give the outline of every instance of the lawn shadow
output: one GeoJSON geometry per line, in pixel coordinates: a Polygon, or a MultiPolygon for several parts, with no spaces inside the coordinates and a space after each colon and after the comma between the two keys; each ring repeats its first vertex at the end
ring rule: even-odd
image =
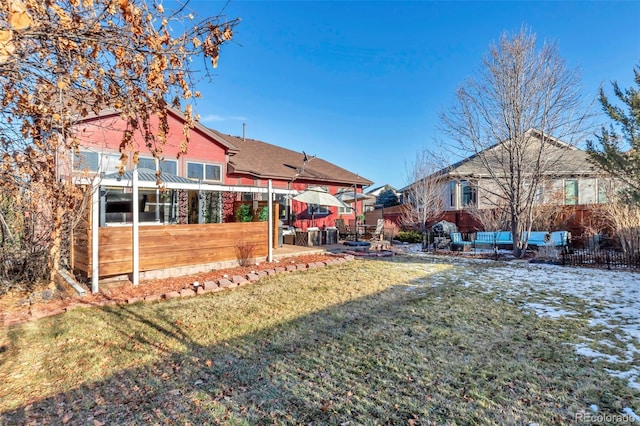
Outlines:
{"type": "MultiPolygon", "coordinates": [[[[391,423],[423,423],[434,418],[437,424],[453,419],[459,422],[503,422],[522,417],[539,421],[566,419],[575,407],[575,400],[566,396],[573,392],[569,371],[555,382],[541,362],[565,362],[573,353],[560,347],[553,355],[545,351],[546,361],[539,355],[551,338],[537,318],[524,318],[514,310],[491,306],[489,296],[479,294],[465,295],[455,285],[432,287],[425,285],[436,274],[425,275],[375,294],[361,297],[211,345],[200,344],[183,328],[198,322],[177,323],[170,313],[175,304],[205,303],[209,297],[159,303],[151,316],[133,306],[100,308],[103,320],[118,333],[131,339],[139,351],[160,351],[163,355],[161,360],[125,370],[107,377],[26,405],[0,416],[1,424],[48,423],[85,424],[96,421],[103,424],[189,423],[194,424],[292,424],[391,423]],[[559,398],[531,403],[535,385],[543,388],[537,392],[558,392],[559,398]],[[504,359],[517,359],[518,371],[494,371],[504,359]],[[488,381],[487,397],[473,394],[475,387],[488,381]],[[133,322],[144,326],[144,332],[133,332],[128,328],[133,322]],[[159,345],[155,333],[169,339],[173,343],[159,345]],[[481,345],[490,353],[479,353],[473,345],[481,345]],[[542,377],[527,378],[534,370],[542,377]],[[499,329],[494,336],[488,327],[499,329]],[[529,389],[525,380],[535,382],[529,389]],[[465,303],[469,306],[458,312],[465,303]]],[[[422,265],[424,260],[409,258],[377,261],[422,265]]],[[[199,326],[215,329],[204,319],[199,326]]]]}

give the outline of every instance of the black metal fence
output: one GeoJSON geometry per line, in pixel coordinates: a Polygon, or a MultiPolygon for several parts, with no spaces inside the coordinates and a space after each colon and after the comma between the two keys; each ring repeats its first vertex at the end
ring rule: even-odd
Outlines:
{"type": "Polygon", "coordinates": [[[563,265],[603,268],[610,269],[631,269],[640,271],[640,241],[635,242],[627,247],[636,247],[632,249],[623,250],[621,242],[618,239],[600,235],[593,236],[580,236],[574,239],[570,249],[562,253],[561,260],[563,265]]]}
{"type": "Polygon", "coordinates": [[[640,270],[640,250],[633,252],[624,252],[620,250],[595,248],[580,248],[570,250],[561,254],[562,265],[604,268],[608,269],[621,268],[640,270]]]}

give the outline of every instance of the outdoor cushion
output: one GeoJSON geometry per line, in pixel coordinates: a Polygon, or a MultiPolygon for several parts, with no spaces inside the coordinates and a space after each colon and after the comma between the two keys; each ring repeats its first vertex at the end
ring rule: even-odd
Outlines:
{"type": "MultiPolygon", "coordinates": [[[[532,231],[528,233],[528,245],[543,246],[550,245],[550,236],[549,232],[545,231],[532,231]],[[546,236],[549,239],[545,239],[546,236]]],[[[523,242],[527,240],[527,232],[523,230],[522,237],[523,242]]]]}
{"type": "Polygon", "coordinates": [[[454,232],[449,235],[451,235],[451,239],[453,244],[471,244],[471,242],[469,241],[464,241],[462,238],[462,237],[461,233],[457,232],[454,232]]]}
{"type": "Polygon", "coordinates": [[[551,233],[551,244],[552,244],[556,246],[567,246],[569,242],[569,232],[567,231],[555,231],[551,233]]]}
{"type": "Polygon", "coordinates": [[[495,238],[497,244],[513,244],[513,242],[510,231],[498,231],[495,238]]]}
{"type": "Polygon", "coordinates": [[[482,232],[477,232],[476,237],[476,239],[472,242],[476,245],[493,245],[495,242],[495,232],[481,231],[482,232]]]}

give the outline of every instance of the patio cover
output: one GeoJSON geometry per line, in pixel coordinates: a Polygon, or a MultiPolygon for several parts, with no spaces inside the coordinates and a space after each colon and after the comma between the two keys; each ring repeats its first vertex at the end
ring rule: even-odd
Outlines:
{"type": "MultiPolygon", "coordinates": [[[[239,186],[205,183],[164,172],[160,176],[160,187],[168,189],[180,189],[191,190],[214,191],[256,193],[268,193],[268,187],[239,186]]],[[[124,187],[133,187],[133,170],[128,170],[124,174],[120,175],[116,173],[109,174],[99,179],[99,185],[103,186],[124,187]]],[[[145,188],[154,188],[158,187],[156,174],[155,170],[147,169],[138,169],[138,186],[145,188]]],[[[273,194],[293,194],[297,191],[283,188],[272,188],[273,194]]],[[[76,183],[92,184],[92,180],[78,179],[76,183]]]]}

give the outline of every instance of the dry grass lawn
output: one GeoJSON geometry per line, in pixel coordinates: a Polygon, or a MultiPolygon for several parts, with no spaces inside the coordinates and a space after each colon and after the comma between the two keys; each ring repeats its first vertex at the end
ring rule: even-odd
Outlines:
{"type": "MultiPolygon", "coordinates": [[[[588,331],[588,317],[541,318],[518,309],[518,300],[503,301],[496,293],[450,279],[451,264],[406,256],[385,259],[357,259],[346,264],[274,276],[235,291],[153,303],[83,309],[4,329],[0,338],[0,424],[446,424],[548,424],[573,423],[576,414],[597,403],[601,413],[620,413],[621,408],[636,405],[640,396],[592,360],[577,355],[571,345],[588,331]]],[[[466,268],[488,268],[490,264],[477,263],[466,268]]]]}

